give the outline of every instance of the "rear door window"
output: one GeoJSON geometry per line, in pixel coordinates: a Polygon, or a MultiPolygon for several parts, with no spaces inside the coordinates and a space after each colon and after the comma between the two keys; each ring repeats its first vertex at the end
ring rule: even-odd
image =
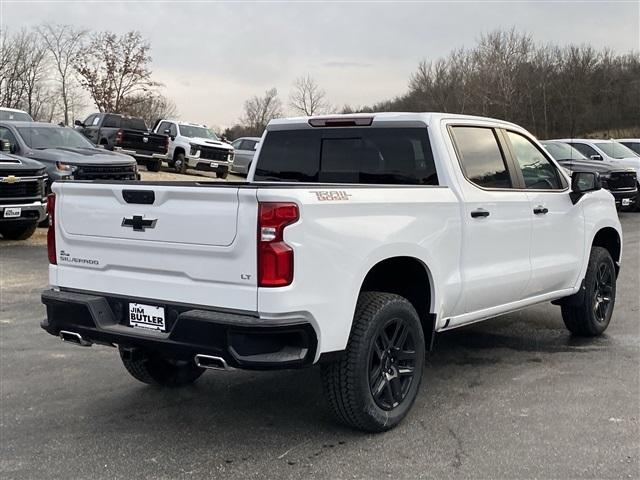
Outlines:
{"type": "Polygon", "coordinates": [[[494,129],[487,127],[465,126],[456,126],[451,128],[464,175],[471,182],[483,188],[512,188],[512,181],[508,171],[503,153],[499,146],[494,129]]]}
{"type": "Polygon", "coordinates": [[[264,140],[254,179],[260,181],[292,181],[334,183],[393,184],[438,185],[438,179],[426,128],[324,128],[269,132],[264,140]]]}
{"type": "Polygon", "coordinates": [[[588,158],[592,159],[591,157],[596,155],[600,156],[600,155],[595,149],[588,145],[580,143],[568,143],[575,148],[588,158]]]}
{"type": "Polygon", "coordinates": [[[120,117],[116,115],[105,115],[102,126],[108,128],[120,128],[120,117]]]}

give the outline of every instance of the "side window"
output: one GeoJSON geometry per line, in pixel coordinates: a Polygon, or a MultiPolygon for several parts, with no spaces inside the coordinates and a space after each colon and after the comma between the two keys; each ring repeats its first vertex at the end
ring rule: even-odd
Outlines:
{"type": "Polygon", "coordinates": [[[454,139],[458,152],[463,171],[468,180],[479,186],[486,188],[512,188],[512,182],[494,130],[486,127],[475,127],[460,126],[452,128],[454,139]]]}
{"type": "Polygon", "coordinates": [[[102,127],[113,128],[120,128],[120,117],[115,115],[105,115],[102,127]]]}
{"type": "Polygon", "coordinates": [[[594,155],[599,155],[599,153],[593,148],[588,145],[580,143],[570,143],[570,145],[577,149],[579,151],[588,158],[592,158],[590,157],[594,155]]]}
{"type": "Polygon", "coordinates": [[[509,140],[516,161],[521,170],[524,180],[526,189],[563,189],[557,169],[531,141],[525,137],[515,132],[505,131],[506,135],[509,140]]]}
{"type": "Polygon", "coordinates": [[[96,114],[93,114],[91,115],[84,120],[86,121],[83,122],[85,126],[89,126],[93,125],[94,120],[98,117],[96,114]]]}
{"type": "Polygon", "coordinates": [[[95,115],[95,116],[92,123],[93,126],[97,126],[98,125],[100,120],[100,116],[99,115],[95,115]]]}
{"type": "Polygon", "coordinates": [[[256,142],[251,140],[243,140],[241,144],[240,150],[245,150],[252,151],[256,148],[255,147],[256,142]]]}
{"type": "Polygon", "coordinates": [[[170,132],[170,136],[175,137],[177,136],[177,128],[175,124],[171,123],[169,127],[170,132]]]}
{"type": "Polygon", "coordinates": [[[240,150],[240,146],[243,140],[239,139],[236,140],[231,143],[234,149],[240,150]]]}
{"type": "Polygon", "coordinates": [[[17,152],[19,146],[17,141],[14,135],[8,128],[4,127],[0,127],[0,140],[7,140],[10,144],[10,151],[13,153],[17,152]]]}
{"type": "Polygon", "coordinates": [[[157,129],[158,133],[163,134],[165,134],[165,131],[169,129],[169,122],[161,122],[157,129]]]}

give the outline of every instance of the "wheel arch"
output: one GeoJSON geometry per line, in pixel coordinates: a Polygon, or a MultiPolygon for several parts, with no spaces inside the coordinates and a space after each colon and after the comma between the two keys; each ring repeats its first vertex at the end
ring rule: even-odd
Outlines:
{"type": "Polygon", "coordinates": [[[180,153],[185,154],[186,156],[186,152],[184,148],[180,146],[176,146],[174,149],[173,158],[175,160],[177,155],[180,153]]]}
{"type": "Polygon", "coordinates": [[[427,349],[432,348],[435,332],[436,316],[433,312],[434,306],[434,284],[431,272],[427,265],[421,260],[412,256],[394,256],[379,261],[368,270],[362,282],[359,292],[374,291],[394,293],[405,298],[413,305],[421,320],[427,349]]]}
{"type": "Polygon", "coordinates": [[[598,246],[606,249],[609,253],[614,261],[616,271],[616,275],[619,273],[622,248],[622,239],[620,234],[615,228],[607,226],[599,229],[595,234],[592,241],[591,246],[592,247],[598,246]]]}

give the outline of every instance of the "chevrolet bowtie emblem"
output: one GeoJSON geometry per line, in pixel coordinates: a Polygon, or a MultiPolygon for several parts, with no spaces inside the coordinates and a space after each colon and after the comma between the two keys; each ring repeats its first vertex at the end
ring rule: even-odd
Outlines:
{"type": "Polygon", "coordinates": [[[15,183],[20,181],[20,178],[13,175],[9,175],[9,176],[3,178],[2,181],[4,183],[15,183]]]}
{"type": "Polygon", "coordinates": [[[146,219],[140,215],[135,215],[129,218],[125,217],[123,218],[121,226],[126,227],[131,227],[135,231],[143,231],[147,228],[154,229],[156,224],[157,219],[146,219]]]}

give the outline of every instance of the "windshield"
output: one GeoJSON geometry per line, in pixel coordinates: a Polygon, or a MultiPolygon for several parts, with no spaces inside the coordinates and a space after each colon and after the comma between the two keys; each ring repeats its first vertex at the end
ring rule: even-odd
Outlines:
{"type": "Polygon", "coordinates": [[[73,129],[65,127],[35,127],[22,127],[17,129],[24,142],[32,149],[39,149],[65,147],[70,148],[96,148],[87,139],[73,129]]]}
{"type": "Polygon", "coordinates": [[[205,127],[198,126],[184,125],[179,125],[180,133],[182,136],[189,137],[198,137],[210,139],[214,140],[218,140],[218,137],[209,129],[205,127]]]}
{"type": "Polygon", "coordinates": [[[14,111],[0,110],[0,120],[7,121],[34,121],[27,113],[14,111]]]}
{"type": "Polygon", "coordinates": [[[585,156],[576,149],[570,145],[564,143],[548,142],[542,142],[542,144],[555,160],[559,161],[566,160],[589,160],[585,156]]]}
{"type": "Polygon", "coordinates": [[[639,156],[635,152],[624,145],[620,143],[616,142],[599,142],[594,144],[603,151],[608,156],[616,159],[620,159],[639,156]]]}

